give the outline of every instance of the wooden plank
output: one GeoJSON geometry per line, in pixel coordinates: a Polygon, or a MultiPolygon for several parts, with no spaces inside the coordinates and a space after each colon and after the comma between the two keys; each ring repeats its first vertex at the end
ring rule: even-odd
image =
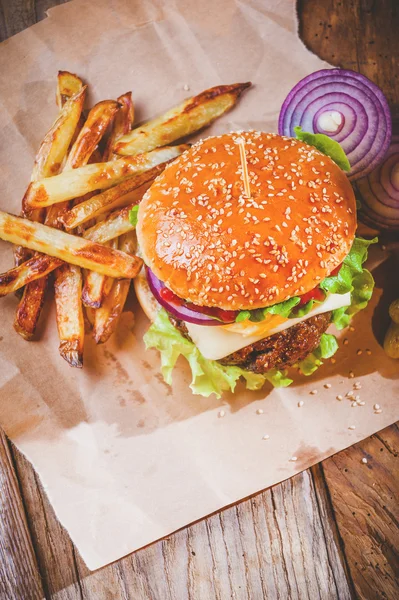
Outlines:
{"type": "Polygon", "coordinates": [[[60,526],[34,473],[25,458],[17,456],[18,473],[30,518],[33,538],[45,580],[45,586],[49,596],[61,600],[107,600],[112,590],[116,598],[140,600],[185,600],[234,598],[238,600],[262,598],[307,598],[350,599],[351,595],[340,553],[334,522],[322,479],[307,471],[281,484],[180,531],[105,568],[90,574],[82,562],[64,530],[60,526]]]}
{"type": "MultiPolygon", "coordinates": [[[[80,598],[79,577],[76,562],[76,552],[70,539],[56,518],[36,474],[31,465],[17,449],[12,445],[17,474],[20,484],[28,517],[29,526],[40,569],[43,575],[43,585],[49,597],[59,591],[65,589],[70,590],[60,597],[64,600],[74,600],[80,598]]],[[[88,573],[82,562],[81,571],[83,576],[88,573]]]]}
{"type": "Polygon", "coordinates": [[[396,0],[358,0],[354,2],[347,2],[340,0],[298,0],[298,9],[300,20],[300,34],[306,46],[321,58],[331,64],[361,72],[381,87],[386,95],[394,117],[399,118],[399,37],[397,33],[399,29],[399,6],[396,0]]]}
{"type": "Polygon", "coordinates": [[[36,22],[34,0],[0,0],[0,41],[2,41],[21,31],[36,22]]]}
{"type": "Polygon", "coordinates": [[[350,572],[358,598],[366,600],[394,599],[399,597],[399,502],[399,480],[397,476],[399,463],[399,427],[394,425],[323,462],[323,470],[329,489],[332,503],[350,572]],[[367,464],[362,463],[363,458],[367,458],[367,464]]]}
{"type": "Polygon", "coordinates": [[[25,516],[25,512],[7,441],[4,434],[0,429],[0,599],[5,600],[41,600],[44,596],[39,572],[25,516]]]}

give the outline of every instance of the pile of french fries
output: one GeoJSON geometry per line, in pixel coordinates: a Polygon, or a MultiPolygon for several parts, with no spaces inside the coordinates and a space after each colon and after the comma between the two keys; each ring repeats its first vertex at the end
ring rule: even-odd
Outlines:
{"type": "Polygon", "coordinates": [[[0,238],[14,244],[15,267],[0,276],[0,297],[15,291],[20,297],[13,328],[26,340],[34,339],[49,283],[53,284],[61,355],[72,367],[83,367],[84,333],[90,330],[96,343],[105,343],[115,330],[127,298],[131,281],[142,269],[142,261],[136,254],[135,226],[129,215],[164,167],[188,148],[187,144],[169,145],[205,127],[232,107],[250,83],[217,86],[201,93],[142,126],[134,128],[134,108],[131,91],[114,100],[100,101],[86,113],[83,109],[88,88],[79,77],[66,71],[60,71],[58,75],[56,97],[59,113],[53,125],[43,139],[36,157],[30,183],[24,196],[19,217],[0,211],[0,238]]]}

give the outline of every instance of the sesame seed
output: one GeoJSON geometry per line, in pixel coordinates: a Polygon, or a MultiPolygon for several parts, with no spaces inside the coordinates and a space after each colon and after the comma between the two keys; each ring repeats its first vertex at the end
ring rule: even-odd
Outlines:
{"type": "Polygon", "coordinates": [[[304,405],[304,401],[302,400],[298,402],[298,407],[302,407],[304,405]]]}
{"type": "Polygon", "coordinates": [[[355,401],[353,402],[352,402],[351,406],[354,407],[358,406],[357,405],[357,402],[355,401]]]}
{"type": "Polygon", "coordinates": [[[379,409],[378,409],[374,411],[376,415],[377,414],[381,414],[383,412],[381,408],[379,409]]]}
{"type": "Polygon", "coordinates": [[[314,395],[318,393],[316,389],[314,389],[309,392],[311,395],[314,395]]]}
{"type": "Polygon", "coordinates": [[[336,363],[336,360],[333,356],[331,359],[331,363],[334,364],[336,363]]]}
{"type": "Polygon", "coordinates": [[[219,419],[220,418],[223,418],[225,416],[225,412],[224,410],[220,410],[218,414],[219,419]]]}
{"type": "Polygon", "coordinates": [[[357,350],[357,354],[358,356],[362,355],[362,350],[360,349],[357,350]]]}
{"type": "Polygon", "coordinates": [[[256,414],[260,415],[264,413],[263,409],[260,408],[256,410],[256,414]]]}
{"type": "Polygon", "coordinates": [[[353,371],[350,371],[349,374],[349,378],[354,378],[354,376],[355,376],[353,371]]]}
{"type": "Polygon", "coordinates": [[[368,462],[367,458],[363,457],[365,458],[362,458],[361,462],[364,464],[367,464],[368,462]]]}
{"type": "Polygon", "coordinates": [[[343,396],[341,395],[337,395],[336,398],[337,400],[342,401],[343,400],[343,396]]]}
{"type": "Polygon", "coordinates": [[[367,355],[371,355],[372,353],[370,349],[366,349],[366,353],[367,355]]]}
{"type": "Polygon", "coordinates": [[[271,437],[267,434],[266,434],[265,435],[264,434],[262,438],[263,440],[267,440],[271,437]]]}
{"type": "Polygon", "coordinates": [[[374,403],[373,409],[376,410],[380,409],[380,406],[377,402],[375,405],[374,403]]]}
{"type": "Polygon", "coordinates": [[[360,387],[362,387],[360,382],[355,382],[353,386],[355,390],[358,390],[362,388],[360,387]]]}
{"type": "Polygon", "coordinates": [[[346,337],[343,342],[344,345],[348,345],[349,341],[346,337]]]}
{"type": "Polygon", "coordinates": [[[293,462],[297,461],[297,456],[293,456],[289,459],[292,463],[293,462]]]}
{"type": "Polygon", "coordinates": [[[327,389],[330,389],[331,388],[331,384],[330,383],[326,383],[325,385],[324,383],[324,387],[327,389]]]}
{"type": "Polygon", "coordinates": [[[352,425],[348,427],[349,430],[353,430],[357,427],[354,425],[352,425]]]}
{"type": "Polygon", "coordinates": [[[356,329],[352,326],[349,326],[349,331],[354,332],[355,330],[356,329]]]}
{"type": "Polygon", "coordinates": [[[188,84],[184,84],[183,86],[183,90],[185,91],[189,91],[190,90],[190,86],[188,84]]]}

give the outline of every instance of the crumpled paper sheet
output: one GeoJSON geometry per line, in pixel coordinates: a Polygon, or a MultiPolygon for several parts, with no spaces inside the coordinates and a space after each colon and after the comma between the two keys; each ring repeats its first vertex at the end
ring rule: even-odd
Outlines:
{"type": "MultiPolygon", "coordinates": [[[[162,382],[157,352],[144,350],[142,336],[149,323],[137,307],[133,307],[136,320],[134,326],[131,312],[125,313],[116,336],[106,346],[96,347],[88,337],[83,371],[72,370],[58,355],[58,344],[53,307],[41,325],[41,341],[26,343],[11,328],[17,300],[13,295],[0,300],[0,424],[35,467],[60,521],[65,526],[89,568],[96,569],[227,505],[285,479],[399,419],[398,362],[386,358],[373,333],[381,330],[380,316],[386,320],[390,266],[377,251],[375,255],[377,290],[371,307],[354,321],[355,331],[343,334],[350,340],[336,355],[336,364],[327,364],[309,380],[301,377],[287,390],[239,391],[220,400],[193,396],[188,389],[189,375],[183,362],[175,373],[173,389],[162,382]],[[354,381],[361,381],[359,393],[367,405],[353,409],[349,400],[337,401],[335,396],[351,390],[354,381]],[[384,412],[374,415],[373,403],[379,401],[384,412]],[[355,373],[355,379],[348,379],[350,369],[355,373]],[[226,414],[217,418],[222,407],[226,414]]],[[[243,97],[236,108],[213,125],[205,135],[244,128],[276,131],[278,110],[286,94],[301,77],[327,65],[307,51],[299,39],[293,1],[227,0],[216,2],[128,2],[124,0],[77,0],[51,10],[49,18],[0,45],[0,134],[0,208],[17,214],[38,144],[56,114],[54,98],[57,69],[69,69],[89,82],[92,102],[133,90],[139,121],[148,118],[187,97],[186,84],[193,94],[216,84],[251,80],[255,85],[243,97]]],[[[12,264],[11,246],[1,243],[0,268],[6,271],[12,264]]]]}

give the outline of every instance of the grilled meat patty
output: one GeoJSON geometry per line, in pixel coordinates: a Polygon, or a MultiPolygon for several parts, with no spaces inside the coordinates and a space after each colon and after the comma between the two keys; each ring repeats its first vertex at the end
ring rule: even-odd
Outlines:
{"type": "MultiPolygon", "coordinates": [[[[224,365],[235,365],[247,370],[257,373],[264,373],[273,368],[281,369],[293,365],[302,360],[319,345],[321,335],[325,332],[331,321],[331,312],[327,312],[308,319],[281,332],[249,345],[217,361],[224,365]]],[[[171,322],[186,338],[190,339],[184,321],[177,320],[170,316],[171,322]]]]}

